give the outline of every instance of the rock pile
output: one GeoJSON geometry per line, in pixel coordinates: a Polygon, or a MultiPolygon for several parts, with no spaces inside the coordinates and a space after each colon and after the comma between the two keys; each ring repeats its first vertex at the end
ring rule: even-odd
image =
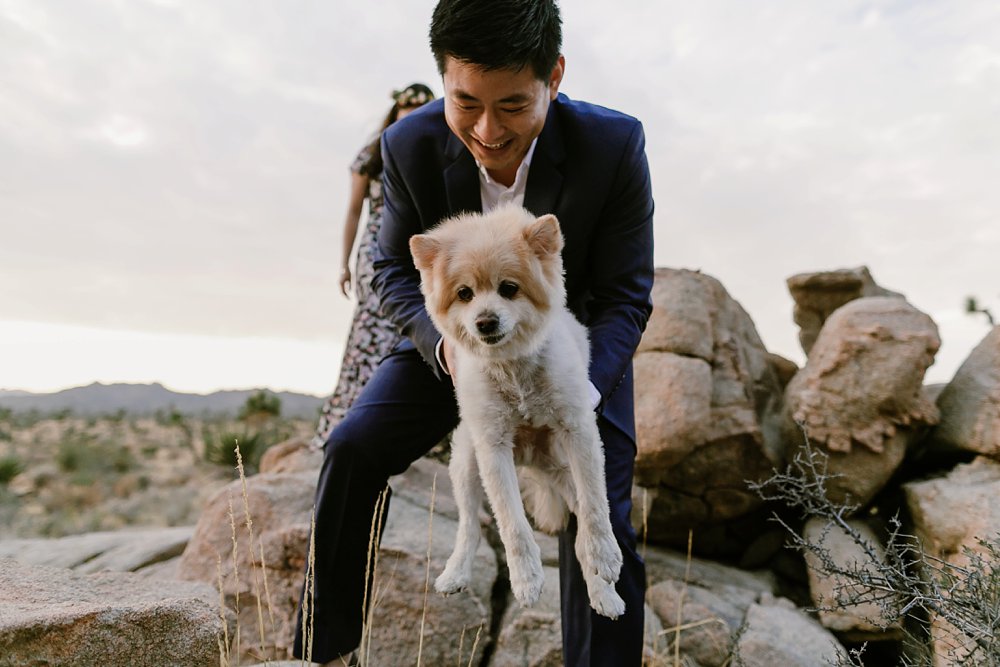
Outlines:
{"type": "MultiPolygon", "coordinates": [[[[922,382],[940,343],[935,323],[900,295],[878,286],[864,267],[794,276],[788,280],[807,360],[803,368],[767,352],[747,314],[716,279],[694,271],[657,269],[653,298],[655,310],[635,359],[638,440],[634,518],[647,564],[646,649],[649,664],[672,664],[675,656],[692,667],[837,664],[852,642],[870,641],[873,664],[890,664],[899,649],[900,625],[883,622],[882,608],[855,604],[843,595],[851,587],[784,547],[789,534],[765,520],[779,507],[766,505],[747,483],[762,481],[808,450],[822,453],[828,469],[827,498],[854,508],[846,524],[865,546],[826,522],[791,520],[792,527],[847,569],[877,567],[886,528],[879,518],[900,511],[927,554],[958,567],[987,552],[980,541],[1000,536],[1000,515],[993,502],[1000,488],[1000,326],[992,329],[947,386],[931,392],[922,382]]],[[[218,664],[220,651],[242,661],[287,659],[308,552],[311,512],[320,455],[297,439],[271,448],[257,475],[219,490],[193,529],[95,534],[57,541],[21,540],[0,543],[0,568],[0,667],[36,654],[52,662],[82,660],[102,664],[218,664]],[[142,645],[158,647],[157,662],[132,659],[142,645]]],[[[489,539],[480,546],[476,582],[463,594],[443,599],[428,589],[452,548],[457,515],[445,466],[426,458],[392,481],[393,497],[381,545],[366,655],[369,666],[414,664],[419,650],[424,664],[472,664],[484,667],[537,667],[561,665],[556,541],[538,533],[547,578],[539,604],[524,610],[512,602],[501,549],[489,539]]],[[[963,634],[944,619],[932,618],[933,647],[941,666],[963,656],[963,634]]],[[[492,520],[485,511],[480,517],[489,534],[492,520]]]]}
{"type": "Polygon", "coordinates": [[[749,316],[715,279],[698,272],[660,268],[656,272],[653,294],[654,311],[635,358],[637,442],[635,504],[642,509],[636,523],[651,542],[685,545],[689,530],[697,527],[703,551],[725,551],[702,539],[728,521],[743,516],[760,505],[760,498],[746,487],[746,479],[761,481],[784,462],[784,446],[780,435],[781,393],[780,379],[749,316]]]}
{"type": "Polygon", "coordinates": [[[835,476],[828,487],[832,501],[866,506],[895,472],[909,448],[924,436],[928,427],[938,423],[938,409],[923,393],[922,380],[940,344],[934,321],[899,297],[863,297],[842,306],[829,317],[817,338],[804,368],[794,376],[785,391],[785,441],[794,447],[801,447],[806,439],[829,454],[828,471],[835,476]]]}

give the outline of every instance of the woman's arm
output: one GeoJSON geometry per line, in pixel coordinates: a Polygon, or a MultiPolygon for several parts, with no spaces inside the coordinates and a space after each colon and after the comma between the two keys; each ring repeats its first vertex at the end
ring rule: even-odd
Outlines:
{"type": "Polygon", "coordinates": [[[345,297],[349,297],[352,280],[352,275],[349,262],[357,234],[364,200],[368,190],[369,178],[365,175],[353,171],[351,175],[350,194],[349,203],[343,227],[341,272],[339,282],[340,288],[345,297]]]}

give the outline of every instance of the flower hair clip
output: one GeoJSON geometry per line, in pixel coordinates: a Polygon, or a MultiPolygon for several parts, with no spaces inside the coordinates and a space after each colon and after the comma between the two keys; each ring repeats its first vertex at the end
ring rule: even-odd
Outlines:
{"type": "Polygon", "coordinates": [[[400,91],[393,92],[393,99],[400,108],[423,105],[432,99],[427,92],[422,90],[418,91],[411,87],[400,91]]]}

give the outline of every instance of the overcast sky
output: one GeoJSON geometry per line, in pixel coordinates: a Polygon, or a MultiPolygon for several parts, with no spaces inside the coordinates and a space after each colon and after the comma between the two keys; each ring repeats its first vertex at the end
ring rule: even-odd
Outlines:
{"type": "MultiPolygon", "coordinates": [[[[433,0],[360,3],[283,0],[0,0],[0,388],[50,390],[97,381],[161,382],[187,392],[260,385],[322,394],[332,389],[352,307],[337,291],[339,242],[348,184],[347,167],[389,106],[389,91],[419,79],[442,91],[425,38],[433,0]]],[[[769,350],[803,363],[784,279],[796,273],[868,265],[879,284],[902,293],[938,323],[944,343],[928,379],[945,382],[987,330],[985,319],[963,314],[964,297],[974,295],[1000,315],[1000,4],[992,0],[845,2],[774,0],[712,2],[564,0],[565,94],[629,112],[644,121],[656,198],[656,265],[699,269],[718,278],[750,314],[769,350]]]]}

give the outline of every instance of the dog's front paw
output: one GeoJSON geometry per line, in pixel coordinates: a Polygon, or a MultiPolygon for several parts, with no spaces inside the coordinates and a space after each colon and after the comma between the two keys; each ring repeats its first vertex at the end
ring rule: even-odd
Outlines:
{"type": "Polygon", "coordinates": [[[618,581],[623,559],[619,544],[611,531],[599,532],[595,531],[585,537],[585,548],[590,559],[591,565],[598,577],[612,584],[618,581]]]}
{"type": "Polygon", "coordinates": [[[454,567],[449,564],[442,573],[435,581],[435,590],[442,594],[448,595],[460,592],[468,587],[471,574],[462,567],[454,567]]]}
{"type": "Polygon", "coordinates": [[[624,613],[625,609],[625,604],[612,585],[608,584],[607,585],[595,587],[597,589],[590,591],[591,606],[597,613],[611,619],[616,619],[624,613]]]}
{"type": "Polygon", "coordinates": [[[540,596],[544,582],[544,573],[540,559],[520,559],[510,564],[510,577],[512,590],[516,599],[524,607],[531,606],[536,603],[540,596]]]}

